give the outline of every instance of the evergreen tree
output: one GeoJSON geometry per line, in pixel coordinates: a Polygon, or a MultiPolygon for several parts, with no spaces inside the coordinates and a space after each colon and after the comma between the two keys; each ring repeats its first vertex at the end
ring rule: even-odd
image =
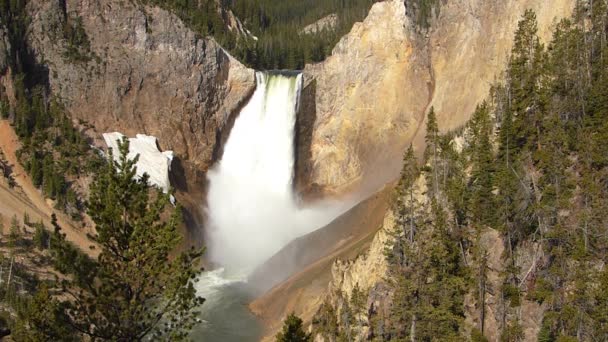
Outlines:
{"type": "Polygon", "coordinates": [[[21,227],[17,218],[15,214],[11,219],[11,223],[9,232],[8,247],[12,250],[17,247],[18,244],[21,237],[21,227]]]}
{"type": "Polygon", "coordinates": [[[526,10],[516,32],[508,71],[509,87],[511,94],[511,109],[515,113],[514,128],[516,148],[521,148],[526,145],[539,147],[538,140],[541,134],[540,127],[547,100],[544,92],[545,72],[545,54],[544,49],[537,34],[537,24],[536,15],[533,10],[526,10]]]}
{"type": "Polygon", "coordinates": [[[336,338],[339,334],[339,327],[335,308],[326,299],[321,305],[317,313],[314,318],[313,322],[314,334],[320,334],[328,338],[336,338]]]}
{"type": "Polygon", "coordinates": [[[395,191],[396,197],[394,210],[398,223],[402,228],[404,236],[408,236],[410,242],[413,241],[415,230],[415,214],[416,206],[414,198],[414,185],[419,173],[417,165],[417,161],[415,157],[412,144],[411,143],[404,157],[402,170],[398,186],[395,191]]]}
{"type": "Polygon", "coordinates": [[[425,161],[430,162],[430,166],[432,171],[431,175],[432,179],[430,190],[431,195],[437,197],[439,190],[438,162],[439,154],[439,141],[440,139],[437,118],[433,107],[431,107],[427,117],[426,133],[425,138],[426,145],[425,156],[425,161]]]}
{"type": "Polygon", "coordinates": [[[42,185],[43,179],[43,172],[42,167],[40,163],[40,161],[35,154],[33,154],[29,165],[29,172],[33,183],[35,187],[39,187],[42,185]]]}
{"type": "Polygon", "coordinates": [[[282,330],[276,336],[276,342],[307,342],[311,340],[311,336],[303,330],[303,323],[302,319],[297,316],[292,312],[285,320],[282,330]]]}
{"type": "Polygon", "coordinates": [[[196,309],[204,300],[197,296],[193,284],[198,273],[195,265],[201,253],[194,251],[179,254],[174,257],[168,257],[179,244],[180,238],[178,227],[181,211],[168,209],[168,196],[158,191],[150,194],[147,174],[136,180],[136,160],[127,159],[128,141],[124,139],[119,145],[119,160],[115,161],[111,153],[107,163],[92,185],[88,213],[96,225],[95,241],[101,249],[99,257],[92,263],[66,241],[57,224],[52,244],[55,263],[59,270],[70,275],[61,285],[72,298],[61,303],[62,319],[55,324],[65,324],[82,336],[93,339],[123,340],[134,341],[148,338],[174,340],[184,339],[195,322],[196,309]]]}
{"type": "MultiPolygon", "coordinates": [[[[478,229],[476,242],[466,238],[467,220],[460,219],[459,211],[467,212],[474,227],[482,225],[500,229],[504,233],[505,247],[501,294],[503,324],[499,332],[501,341],[522,341],[526,336],[520,317],[522,302],[534,299],[546,308],[538,339],[542,341],[602,341],[606,339],[606,274],[604,265],[608,248],[608,209],[607,116],[607,62],[608,11],[605,0],[579,1],[573,20],[562,21],[557,27],[549,50],[545,51],[537,36],[536,19],[533,11],[527,11],[519,24],[505,82],[491,88],[492,104],[480,104],[469,123],[465,159],[451,148],[451,135],[437,136],[434,119],[429,117],[427,131],[426,172],[430,210],[419,221],[413,241],[407,240],[403,231],[394,235],[396,248],[388,249],[390,281],[394,291],[390,308],[390,338],[400,340],[463,339],[447,327],[462,324],[462,294],[466,292],[469,267],[475,270],[480,324],[470,335],[473,340],[484,341],[488,273],[488,254],[478,246],[484,231],[478,229]],[[535,251],[522,262],[522,248],[525,252],[532,245],[535,251]],[[489,110],[493,110],[497,123],[495,133],[489,110]],[[454,179],[465,179],[467,185],[463,190],[454,179]],[[459,289],[463,292],[447,292],[445,288],[459,289]],[[470,267],[464,258],[472,255],[470,267]],[[497,152],[494,158],[494,141],[497,145],[497,152]]],[[[399,201],[405,188],[400,184],[394,207],[404,210],[399,201]]]]}
{"type": "MultiPolygon", "coordinates": [[[[590,334],[593,340],[600,340],[608,336],[608,287],[604,286],[598,286],[594,288],[593,293],[594,304],[592,311],[592,316],[593,328],[590,334]]],[[[604,270],[597,275],[596,284],[608,284],[608,268],[604,268],[604,270]]]]}
{"type": "Polygon", "coordinates": [[[366,294],[359,288],[358,282],[353,289],[350,300],[350,307],[352,308],[353,312],[354,319],[357,323],[357,327],[360,331],[362,324],[362,320],[360,316],[364,314],[364,310],[367,302],[366,294]]]}
{"type": "Polygon", "coordinates": [[[39,250],[43,250],[49,248],[49,246],[50,236],[42,221],[38,222],[40,223],[35,224],[35,231],[33,239],[34,243],[39,250]]]}
{"type": "Polygon", "coordinates": [[[76,334],[78,333],[68,325],[59,323],[66,321],[65,312],[62,310],[60,302],[54,298],[46,285],[41,284],[32,298],[26,299],[19,309],[17,322],[12,332],[11,336],[17,341],[31,342],[46,341],[80,341],[76,334]]]}
{"type": "Polygon", "coordinates": [[[494,181],[494,163],[493,149],[491,140],[492,129],[488,106],[485,102],[480,106],[478,106],[470,122],[471,132],[470,140],[472,172],[469,182],[470,190],[471,194],[470,199],[471,202],[470,207],[473,222],[486,225],[492,225],[494,222],[495,203],[493,191],[494,181]]]}

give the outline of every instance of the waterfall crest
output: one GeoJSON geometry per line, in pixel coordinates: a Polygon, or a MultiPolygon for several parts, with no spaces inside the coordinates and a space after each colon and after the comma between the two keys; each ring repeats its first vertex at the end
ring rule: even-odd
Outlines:
{"type": "Polygon", "coordinates": [[[252,97],[237,118],[224,148],[224,153],[220,161],[209,173],[207,244],[210,259],[228,269],[238,272],[248,273],[294,239],[317,229],[336,217],[343,210],[336,205],[324,205],[317,208],[298,208],[293,192],[294,164],[294,133],[298,103],[302,82],[301,74],[294,75],[256,72],[257,87],[252,97]]]}

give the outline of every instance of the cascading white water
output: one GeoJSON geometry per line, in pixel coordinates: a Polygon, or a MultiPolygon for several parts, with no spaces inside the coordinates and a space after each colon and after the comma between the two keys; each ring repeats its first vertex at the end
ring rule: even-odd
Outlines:
{"type": "Polygon", "coordinates": [[[207,244],[211,260],[234,272],[246,274],[278,251],[293,239],[315,230],[333,219],[344,209],[342,205],[325,203],[312,208],[299,208],[293,195],[294,157],[294,134],[296,115],[302,79],[301,75],[274,74],[257,72],[257,88],[249,102],[243,109],[235,122],[224,149],[224,153],[218,165],[207,174],[209,178],[207,244]]]}

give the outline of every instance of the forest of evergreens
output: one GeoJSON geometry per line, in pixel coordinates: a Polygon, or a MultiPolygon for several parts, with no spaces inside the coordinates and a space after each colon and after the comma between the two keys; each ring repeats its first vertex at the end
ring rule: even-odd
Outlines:
{"type": "MultiPolygon", "coordinates": [[[[84,209],[82,196],[72,185],[75,179],[92,174],[101,162],[101,157],[91,148],[85,136],[75,128],[74,124],[59,101],[52,97],[48,88],[48,70],[36,62],[27,44],[26,34],[30,19],[26,13],[26,2],[0,0],[0,21],[6,25],[11,49],[9,53],[8,64],[12,71],[14,93],[16,101],[13,107],[9,106],[6,94],[0,93],[0,113],[3,119],[9,119],[20,139],[22,145],[18,153],[19,160],[30,175],[35,186],[41,189],[45,196],[55,201],[56,207],[64,211],[74,219],[79,220],[84,209]]],[[[90,58],[88,51],[88,40],[79,21],[72,22],[66,16],[63,27],[59,30],[68,43],[64,54],[65,58],[75,63],[81,62],[90,58]]]]}
{"type": "Polygon", "coordinates": [[[197,317],[197,309],[205,300],[196,294],[194,283],[202,270],[198,263],[203,251],[191,249],[177,254],[176,249],[182,239],[179,227],[182,221],[181,210],[169,204],[169,195],[150,188],[147,174],[140,178],[135,177],[137,159],[127,159],[129,142],[125,138],[119,145],[119,158],[115,161],[112,155],[102,164],[91,187],[87,213],[95,224],[96,232],[90,239],[92,255],[88,255],[68,241],[53,215],[52,227],[45,227],[42,222],[32,223],[26,214],[21,222],[14,216],[8,233],[0,244],[0,328],[10,327],[11,339],[18,341],[96,341],[100,340],[127,341],[158,340],[175,341],[187,339],[197,317]]]}
{"type": "Polygon", "coordinates": [[[362,21],[367,14],[374,0],[311,0],[307,1],[291,0],[229,0],[225,2],[257,39],[253,41],[251,45],[245,47],[247,51],[237,53],[248,64],[258,69],[302,69],[306,63],[318,62],[324,60],[331,52],[333,48],[340,38],[349,32],[355,22],[362,21]],[[331,14],[336,14],[338,19],[334,27],[329,27],[313,33],[303,33],[303,28],[331,14]]]}
{"type": "Polygon", "coordinates": [[[203,36],[212,35],[225,48],[244,64],[259,70],[282,69],[302,69],[306,63],[319,62],[326,58],[340,38],[347,33],[355,22],[363,20],[375,0],[310,0],[306,1],[294,0],[222,0],[223,8],[232,10],[250,32],[248,36],[228,29],[216,0],[195,1],[169,0],[138,0],[144,3],[155,5],[170,10],[184,20],[190,27],[203,36]],[[331,14],[336,14],[338,18],[336,25],[320,32],[304,33],[303,28],[331,14]]]}
{"type": "Polygon", "coordinates": [[[315,319],[317,333],[346,340],[356,331],[358,317],[364,316],[370,330],[369,340],[459,341],[469,338],[474,341],[486,341],[486,298],[490,292],[500,300],[501,310],[495,313],[501,341],[522,341],[524,337],[523,322],[519,319],[524,301],[541,304],[545,310],[537,339],[541,341],[604,341],[608,338],[608,198],[608,12],[605,1],[579,2],[572,18],[562,20],[555,28],[552,41],[545,46],[538,37],[535,12],[529,10],[524,15],[515,34],[515,42],[504,77],[493,86],[488,100],[478,106],[469,123],[460,131],[440,135],[434,111],[428,113],[425,159],[420,168],[411,148],[406,154],[401,179],[395,191],[393,209],[397,222],[394,238],[387,248],[387,259],[390,265],[387,281],[393,292],[388,317],[381,316],[378,310],[356,308],[347,297],[337,309],[325,303],[315,319]],[[498,231],[504,243],[499,288],[489,289],[487,251],[479,241],[490,230],[498,231]],[[479,325],[465,327],[465,297],[468,293],[474,298],[479,325]],[[416,196],[418,177],[424,177],[427,189],[422,198],[416,196]],[[531,246],[537,246],[525,262],[531,266],[522,269],[522,257],[531,246]],[[455,136],[465,137],[462,151],[455,142],[455,136]]]}

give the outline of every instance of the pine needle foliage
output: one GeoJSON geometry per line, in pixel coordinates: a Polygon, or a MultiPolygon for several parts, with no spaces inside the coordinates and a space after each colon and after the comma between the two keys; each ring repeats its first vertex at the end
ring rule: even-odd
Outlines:
{"type": "Polygon", "coordinates": [[[135,177],[137,157],[131,160],[127,156],[129,146],[128,140],[124,139],[119,145],[119,158],[114,161],[113,152],[91,187],[88,213],[96,225],[97,234],[92,238],[101,251],[96,260],[91,260],[67,241],[55,221],[55,232],[51,239],[51,249],[56,269],[65,274],[60,291],[69,299],[60,301],[43,291],[30,302],[35,308],[44,298],[48,313],[41,317],[32,309],[32,315],[23,318],[29,334],[44,336],[48,339],[53,339],[54,330],[47,330],[46,326],[64,327],[80,339],[124,341],[161,340],[173,341],[186,339],[196,321],[197,309],[205,301],[195,293],[194,282],[201,271],[197,264],[203,251],[193,250],[173,255],[181,239],[178,229],[181,221],[181,209],[170,207],[168,195],[156,190],[152,190],[148,183],[148,176],[135,177]]]}

